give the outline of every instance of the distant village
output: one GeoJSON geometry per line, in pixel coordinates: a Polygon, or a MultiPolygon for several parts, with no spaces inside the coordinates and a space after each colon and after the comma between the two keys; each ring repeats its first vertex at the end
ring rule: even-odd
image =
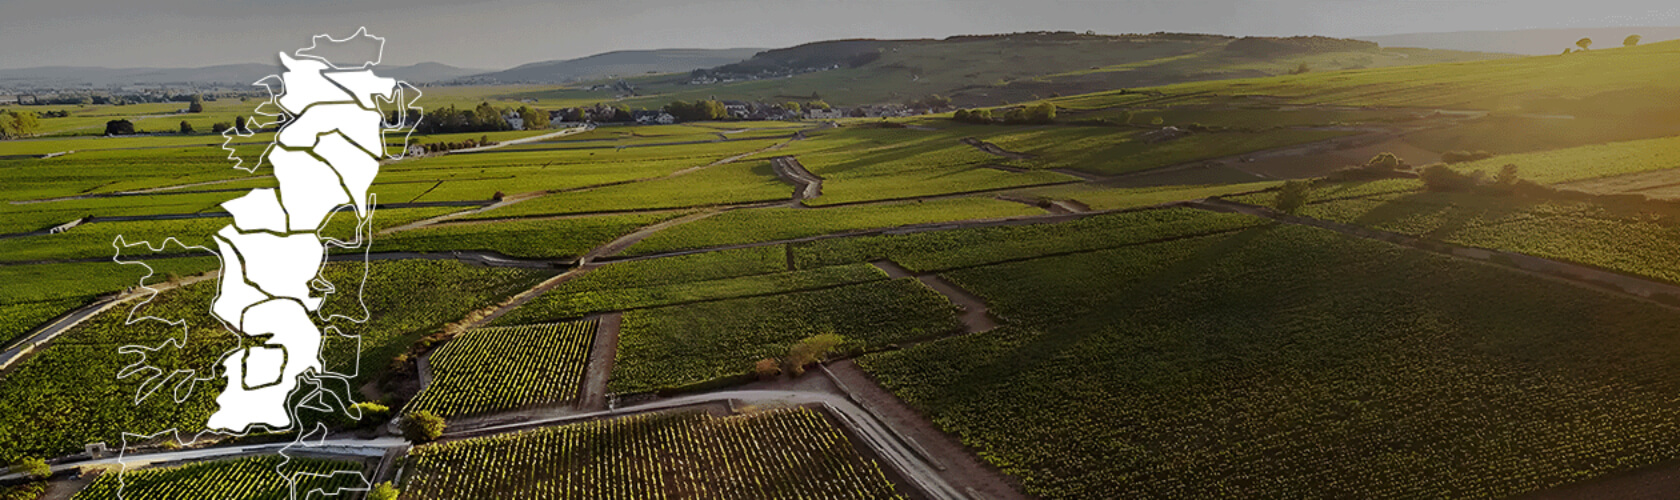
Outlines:
{"type": "MultiPolygon", "coordinates": [[[[850,107],[836,107],[824,105],[812,107],[732,100],[721,100],[724,116],[712,119],[755,121],[765,121],[830,120],[851,117],[881,118],[915,116],[944,111],[940,109],[891,104],[850,107]]],[[[566,108],[550,111],[550,120],[555,123],[633,123],[642,125],[671,124],[695,120],[683,118],[667,109],[630,111],[628,121],[621,117],[622,111],[603,106],[566,108]]]]}

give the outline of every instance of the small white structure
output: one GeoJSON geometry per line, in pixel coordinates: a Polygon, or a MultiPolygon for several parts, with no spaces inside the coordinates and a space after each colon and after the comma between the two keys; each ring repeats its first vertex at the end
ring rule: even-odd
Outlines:
{"type": "Polygon", "coordinates": [[[523,120],[516,111],[511,111],[511,110],[504,114],[504,118],[509,124],[513,130],[524,130],[523,125],[523,120]]]}

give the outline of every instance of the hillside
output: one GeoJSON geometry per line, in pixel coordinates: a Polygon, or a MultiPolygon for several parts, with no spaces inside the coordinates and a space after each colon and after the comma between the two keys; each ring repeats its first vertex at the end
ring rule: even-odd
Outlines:
{"type": "Polygon", "coordinates": [[[633,76],[651,73],[668,73],[683,72],[733,63],[749,58],[762,49],[746,48],[727,49],[674,49],[614,51],[576,59],[547,61],[524,64],[507,70],[473,75],[469,81],[499,83],[561,83],[593,78],[633,76]]]}
{"type": "MultiPolygon", "coordinates": [[[[674,99],[708,98],[774,101],[818,96],[837,106],[895,102],[937,94],[951,97],[958,105],[994,105],[1061,95],[1184,82],[1278,75],[1300,70],[1317,71],[1463,61],[1505,57],[1491,54],[1413,49],[1385,49],[1371,42],[1314,37],[1278,38],[1246,38],[1193,34],[1104,35],[1042,32],[907,40],[834,40],[768,51],[741,62],[683,75],[653,76],[632,80],[636,88],[631,105],[657,106],[674,99]]],[[[606,100],[621,97],[618,91],[587,91],[571,89],[528,94],[524,97],[587,100],[606,100]]]]}
{"type": "Polygon", "coordinates": [[[1478,31],[1431,33],[1416,33],[1358,37],[1357,39],[1375,42],[1388,47],[1406,47],[1535,55],[1556,55],[1565,48],[1573,48],[1576,41],[1582,38],[1592,38],[1595,42],[1595,46],[1605,48],[1620,46],[1626,37],[1633,34],[1641,35],[1644,43],[1650,43],[1680,39],[1680,27],[1617,27],[1613,28],[1581,28],[1502,31],[1478,31]]]}
{"type": "MultiPolygon", "coordinates": [[[[280,71],[277,61],[275,65],[257,64],[235,64],[188,68],[116,68],[61,66],[8,69],[0,69],[0,86],[39,87],[68,87],[85,86],[102,87],[126,85],[165,84],[212,84],[245,85],[280,71]]],[[[452,79],[483,71],[477,69],[463,68],[437,63],[421,63],[408,66],[381,66],[381,73],[418,84],[452,79]]]]}

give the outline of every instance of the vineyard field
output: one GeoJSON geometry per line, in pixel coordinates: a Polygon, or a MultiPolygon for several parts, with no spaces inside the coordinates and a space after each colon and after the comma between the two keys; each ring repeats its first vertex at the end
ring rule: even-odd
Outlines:
{"type": "Polygon", "coordinates": [[[685,215],[679,212],[665,213],[612,215],[582,218],[470,223],[432,227],[397,233],[382,240],[378,247],[381,251],[400,250],[424,252],[441,252],[453,250],[479,250],[497,252],[514,257],[554,259],[568,259],[578,257],[592,249],[640,227],[685,215]]]}
{"type": "MultiPolygon", "coordinates": [[[[132,401],[144,378],[117,379],[116,375],[138,358],[116,352],[119,346],[134,344],[158,345],[166,338],[182,336],[182,331],[152,320],[124,326],[128,307],[117,306],[64,333],[49,346],[13,367],[0,380],[0,434],[0,463],[25,455],[57,456],[81,450],[89,442],[121,443],[121,432],[151,433],[174,427],[190,430],[202,425],[215,408],[216,384],[186,384],[193,392],[181,405],[173,402],[166,388],[137,406],[132,401]]],[[[357,385],[371,381],[416,339],[449,322],[527,288],[552,275],[548,272],[477,267],[450,261],[376,261],[365,268],[369,276],[363,299],[370,314],[367,323],[344,327],[345,333],[362,335],[359,366],[353,344],[328,343],[323,349],[328,368],[358,375],[357,385]],[[446,290],[450,293],[412,293],[421,290],[446,290]]],[[[148,315],[186,320],[188,340],[184,349],[167,348],[147,357],[150,364],[164,370],[210,367],[238,343],[215,319],[205,313],[215,293],[214,282],[207,281],[166,292],[140,310],[148,315]]],[[[327,265],[323,276],[345,292],[365,270],[361,265],[327,265]]],[[[341,296],[329,296],[322,312],[361,318],[361,305],[341,296]]]]}
{"type": "Polygon", "coordinates": [[[768,162],[758,161],[714,166],[685,175],[571,193],[557,193],[494,210],[471,215],[463,218],[503,218],[595,212],[705,207],[719,205],[776,201],[789,199],[792,188],[778,179],[770,169],[768,162]]]}
{"type": "Polygon", "coordinates": [[[953,199],[817,209],[771,208],[735,210],[662,231],[630,247],[626,253],[633,255],[798,238],[827,234],[927,223],[974,219],[986,219],[1045,214],[1042,209],[1017,203],[985,198],[957,198],[953,199]]]}
{"type": "Polygon", "coordinates": [[[1680,458],[1670,443],[1680,438],[1673,394],[1680,389],[1680,374],[1666,354],[1680,347],[1680,313],[1606,293],[1419,251],[1298,226],[1274,226],[1235,234],[966,269],[945,276],[977,294],[1012,324],[988,333],[952,338],[864,357],[859,363],[887,387],[1022,482],[1027,494],[1051,498],[1170,497],[1505,497],[1680,458]]]}
{"type": "Polygon", "coordinates": [[[430,411],[439,416],[450,418],[536,405],[569,402],[578,396],[598,321],[587,320],[555,324],[483,328],[471,330],[455,338],[429,356],[432,380],[408,405],[406,411],[430,411]]]}
{"type": "Polygon", "coordinates": [[[888,259],[913,271],[927,272],[974,266],[1046,255],[1097,250],[1172,238],[1237,230],[1268,223],[1262,219],[1245,215],[1216,213],[1186,208],[1170,208],[1092,216],[1061,223],[980,228],[946,231],[822,240],[794,246],[796,265],[804,268],[888,259]]]}
{"type": "MultiPolygon", "coordinates": [[[[304,499],[309,492],[364,491],[370,486],[359,476],[367,472],[361,463],[315,459],[263,456],[219,462],[202,462],[172,467],[144,469],[124,472],[112,471],[103,474],[86,488],[73,496],[71,500],[176,500],[186,498],[270,500],[304,499]],[[295,498],[291,487],[278,471],[282,471],[297,478],[295,498]]],[[[308,498],[330,498],[317,493],[308,498]]]]}
{"type": "Polygon", "coordinates": [[[565,283],[498,319],[498,324],[519,324],[575,318],[592,313],[619,311],[734,298],[797,292],[888,279],[885,273],[868,264],[854,264],[713,280],[605,290],[568,291],[565,283]]]}
{"type": "Polygon", "coordinates": [[[757,500],[796,499],[903,499],[876,461],[861,454],[834,421],[818,409],[792,408],[721,417],[697,411],[678,411],[631,416],[416,447],[406,459],[405,499],[432,500],[499,498],[543,498],[588,500],[690,498],[757,500]]]}
{"type": "Polygon", "coordinates": [[[627,393],[669,389],[748,373],[757,360],[785,355],[790,344],[813,335],[832,332],[848,339],[844,348],[882,348],[889,344],[937,337],[962,332],[955,307],[944,296],[909,278],[788,294],[725,300],[631,311],[623,315],[619,346],[608,387],[612,392],[627,393]]]}

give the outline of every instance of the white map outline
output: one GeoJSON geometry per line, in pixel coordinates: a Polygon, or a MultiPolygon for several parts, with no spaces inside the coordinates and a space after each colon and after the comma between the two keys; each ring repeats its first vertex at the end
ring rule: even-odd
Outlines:
{"type": "MultiPolygon", "coordinates": [[[[377,194],[367,191],[377,173],[377,160],[360,197],[339,167],[316,154],[313,147],[293,149],[282,145],[279,131],[249,168],[232,143],[237,138],[252,138],[254,130],[281,124],[283,129],[296,121],[296,116],[278,102],[287,94],[284,76],[270,75],[253,83],[264,88],[271,97],[253,110],[257,115],[274,118],[270,121],[249,120],[244,130],[233,128],[223,132],[223,146],[235,168],[253,173],[264,165],[275,148],[306,152],[338,175],[338,187],[349,190],[349,203],[331,207],[316,226],[304,232],[287,222],[284,235],[314,234],[321,249],[321,259],[307,285],[311,296],[320,292],[322,300],[345,291],[323,278],[332,248],[362,251],[360,280],[356,283],[354,307],[360,307],[359,318],[331,312],[319,302],[309,316],[325,324],[316,324],[319,339],[316,356],[321,371],[310,366],[296,376],[296,386],[285,394],[286,426],[276,428],[264,423],[249,423],[239,430],[207,428],[185,437],[179,427],[148,434],[123,432],[123,445],[118,456],[118,499],[123,498],[131,437],[143,442],[167,437],[186,447],[208,436],[231,438],[243,437],[259,431],[295,431],[297,436],[277,453],[283,457],[274,470],[288,485],[292,500],[320,495],[333,496],[349,491],[369,491],[374,486],[361,470],[319,474],[303,472],[288,473],[284,469],[293,459],[289,452],[323,445],[329,429],[320,421],[305,433],[298,417],[301,409],[335,413],[334,406],[343,410],[343,414],[359,421],[364,417],[354,401],[356,394],[350,382],[360,374],[361,336],[345,334],[334,322],[342,320],[359,325],[371,318],[363,295],[370,272],[369,257],[372,234],[371,222],[377,205],[377,194]],[[349,374],[331,371],[325,363],[329,336],[355,344],[349,374]],[[313,488],[299,496],[298,480],[307,477],[329,477],[356,474],[361,486],[333,489],[313,488]],[[349,241],[319,234],[336,216],[346,212],[356,217],[355,237],[349,241]],[[270,83],[283,84],[278,94],[270,83]]],[[[218,356],[218,367],[242,350],[247,350],[241,364],[250,358],[246,340],[253,338],[239,333],[238,327],[216,313],[215,305],[225,292],[222,281],[228,278],[228,257],[203,245],[188,246],[171,236],[155,246],[148,241],[130,242],[120,233],[112,243],[116,250],[115,263],[143,265],[148,271],[138,285],[147,295],[129,309],[123,325],[132,325],[152,319],[182,330],[154,346],[131,344],[116,349],[122,355],[137,355],[139,359],[120,370],[117,379],[144,376],[132,402],[138,406],[173,379],[179,378],[170,394],[177,405],[188,400],[199,383],[231,378],[231,373],[218,376],[213,366],[201,377],[197,368],[166,371],[148,363],[150,355],[169,347],[184,349],[189,343],[190,328],[186,319],[168,319],[139,312],[158,297],[159,290],[147,284],[157,271],[142,260],[123,261],[123,251],[137,247],[153,253],[164,252],[171,244],[183,250],[202,251],[218,258],[217,289],[209,311],[228,332],[241,339],[240,345],[218,356]]],[[[329,79],[339,90],[349,93],[362,108],[379,114],[378,151],[365,151],[376,159],[402,160],[414,129],[410,112],[422,117],[422,109],[415,105],[422,93],[409,83],[393,79],[385,98],[376,91],[364,99],[350,86],[326,76],[317,68],[315,76],[329,79]],[[392,155],[385,141],[386,132],[403,130],[403,145],[392,155]],[[384,105],[394,105],[395,124],[386,118],[384,105]]],[[[311,46],[295,51],[296,60],[280,53],[282,62],[314,60],[335,71],[354,70],[380,81],[370,70],[382,61],[385,38],[370,35],[364,26],[341,40],[324,34],[312,37],[311,46]],[[353,68],[341,67],[329,59],[309,53],[321,47],[322,38],[331,43],[361,42],[378,44],[371,60],[353,68]]],[[[246,312],[263,303],[283,299],[253,283],[243,261],[240,280],[268,298],[246,307],[246,312]]],[[[316,144],[331,135],[348,138],[334,123],[331,128],[315,137],[316,144]]],[[[223,227],[241,234],[265,234],[283,236],[271,230],[246,231],[233,224],[223,227]]],[[[313,103],[295,111],[298,116],[313,108],[313,103]]],[[[220,247],[225,240],[219,233],[214,239],[220,247]]],[[[282,205],[281,214],[289,221],[289,211],[282,205]]],[[[281,367],[292,361],[289,355],[282,358],[281,367]]],[[[309,309],[307,303],[289,299],[309,309]]],[[[356,74],[337,74],[346,79],[356,74]]]]}

